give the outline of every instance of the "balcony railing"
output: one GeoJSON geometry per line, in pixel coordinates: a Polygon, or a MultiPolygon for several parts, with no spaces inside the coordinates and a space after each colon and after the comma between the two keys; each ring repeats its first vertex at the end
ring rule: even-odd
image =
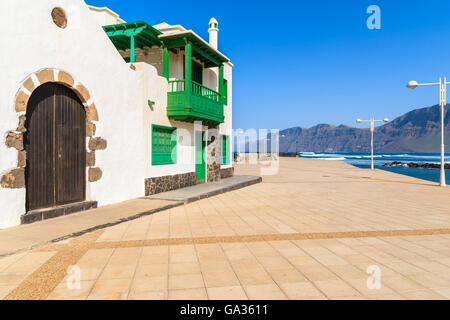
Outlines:
{"type": "MultiPolygon", "coordinates": [[[[205,86],[194,81],[191,81],[191,93],[195,94],[202,97],[205,97],[212,100],[216,102],[220,102],[220,94],[217,92],[205,86]]],[[[185,80],[170,80],[169,83],[171,88],[170,92],[181,92],[185,91],[185,80]]]]}
{"type": "Polygon", "coordinates": [[[190,90],[186,91],[186,80],[169,80],[168,105],[168,117],[173,119],[191,122],[199,120],[209,125],[216,125],[224,121],[223,99],[219,93],[194,81],[191,81],[190,86],[190,90]]]}

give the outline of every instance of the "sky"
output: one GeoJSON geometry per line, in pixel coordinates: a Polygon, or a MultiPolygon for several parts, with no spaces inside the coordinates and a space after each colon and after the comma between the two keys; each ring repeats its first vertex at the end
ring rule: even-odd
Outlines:
{"type": "Polygon", "coordinates": [[[450,1],[446,0],[299,0],[257,1],[253,0],[201,1],[194,2],[173,0],[169,2],[146,0],[125,1],[113,0],[85,0],[88,4],[101,7],[106,6],[119,14],[127,22],[143,20],[152,25],[162,22],[182,25],[208,40],[208,21],[214,16],[219,22],[219,50],[232,60],[233,65],[233,127],[245,129],[253,128],[282,129],[299,126],[308,127],[323,123],[356,126],[355,119],[384,118],[393,119],[411,110],[437,104],[438,100],[438,87],[422,87],[412,90],[406,88],[406,81],[437,82],[440,77],[450,76],[450,1]],[[369,30],[365,21],[371,16],[365,12],[370,5],[378,5],[381,11],[381,29],[369,30]]]}

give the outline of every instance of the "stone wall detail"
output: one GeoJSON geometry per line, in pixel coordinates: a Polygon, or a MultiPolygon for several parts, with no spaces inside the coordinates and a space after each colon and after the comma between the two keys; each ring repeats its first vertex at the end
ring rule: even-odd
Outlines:
{"type": "Polygon", "coordinates": [[[220,181],[220,160],[221,148],[220,137],[218,128],[209,128],[207,132],[208,132],[207,143],[207,182],[215,182],[220,181]]]}
{"type": "Polygon", "coordinates": [[[207,182],[216,182],[220,181],[221,177],[220,172],[220,165],[216,163],[212,163],[214,164],[208,164],[207,167],[207,182]]]}
{"type": "Polygon", "coordinates": [[[168,176],[164,176],[145,179],[145,195],[147,196],[163,192],[165,192],[182,188],[192,186],[197,184],[197,177],[195,171],[190,173],[179,174],[168,176]]]}
{"type": "Polygon", "coordinates": [[[58,83],[64,85],[74,91],[82,103],[86,113],[86,139],[89,139],[88,148],[86,151],[86,166],[88,169],[88,181],[92,182],[97,181],[102,178],[102,172],[100,168],[95,168],[95,154],[96,150],[104,150],[108,147],[106,140],[99,137],[95,137],[96,131],[96,126],[94,122],[99,121],[98,112],[96,106],[93,102],[90,93],[83,84],[78,81],[71,75],[67,72],[62,70],[47,68],[29,75],[22,83],[20,88],[15,97],[14,106],[15,110],[18,114],[18,127],[6,133],[5,145],[9,148],[13,148],[17,150],[17,167],[6,173],[0,179],[2,188],[25,188],[25,179],[26,153],[23,141],[23,136],[26,132],[25,121],[28,102],[34,90],[45,83],[52,82],[58,83]]]}
{"type": "Polygon", "coordinates": [[[230,167],[228,168],[220,169],[220,178],[223,179],[231,177],[235,176],[234,175],[234,167],[230,167]]]}
{"type": "Polygon", "coordinates": [[[24,168],[16,168],[5,174],[1,177],[1,181],[0,183],[3,188],[19,189],[25,187],[25,173],[24,168]]]}

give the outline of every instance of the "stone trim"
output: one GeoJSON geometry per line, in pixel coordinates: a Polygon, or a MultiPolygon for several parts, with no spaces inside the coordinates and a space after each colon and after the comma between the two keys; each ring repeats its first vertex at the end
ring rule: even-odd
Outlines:
{"type": "Polygon", "coordinates": [[[4,188],[17,189],[24,188],[25,186],[25,173],[24,168],[15,168],[1,177],[1,186],[4,188]]]}
{"type": "Polygon", "coordinates": [[[157,177],[145,179],[145,195],[147,196],[160,193],[178,189],[190,186],[197,185],[197,177],[195,172],[191,172],[189,173],[179,174],[168,176],[157,177]]]}
{"type": "Polygon", "coordinates": [[[90,167],[88,171],[88,181],[91,182],[95,182],[101,179],[101,178],[103,174],[101,169],[100,168],[96,168],[90,167]]]}
{"type": "Polygon", "coordinates": [[[84,106],[86,113],[86,138],[89,139],[89,150],[86,150],[86,166],[88,169],[88,181],[92,182],[100,180],[102,176],[102,172],[100,168],[95,168],[95,150],[105,150],[107,146],[107,141],[99,137],[95,137],[96,130],[96,126],[93,122],[99,121],[98,112],[95,103],[92,102],[91,95],[84,85],[79,82],[70,74],[63,70],[50,68],[46,68],[29,75],[22,83],[15,97],[14,106],[15,110],[18,114],[18,124],[17,129],[6,132],[6,139],[5,143],[8,148],[13,148],[17,150],[17,167],[2,176],[0,180],[2,188],[25,188],[24,169],[26,165],[26,153],[23,143],[23,135],[26,131],[25,123],[26,121],[26,113],[29,100],[32,94],[39,86],[49,82],[53,82],[61,84],[69,88],[74,91],[84,106]],[[90,146],[93,140],[93,147],[90,146]]]}

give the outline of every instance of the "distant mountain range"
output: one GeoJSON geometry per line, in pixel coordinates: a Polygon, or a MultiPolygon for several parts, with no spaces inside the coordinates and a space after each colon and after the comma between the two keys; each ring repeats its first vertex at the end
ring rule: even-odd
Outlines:
{"type": "MultiPolygon", "coordinates": [[[[375,152],[397,152],[404,153],[421,152],[425,153],[432,152],[440,152],[440,107],[436,105],[430,107],[413,110],[397,118],[390,122],[376,128],[374,134],[374,148],[375,152]]],[[[370,152],[370,130],[365,128],[357,128],[344,125],[336,126],[325,124],[320,124],[310,128],[295,127],[280,131],[280,152],[296,152],[296,142],[298,139],[298,152],[370,152]]],[[[447,105],[445,115],[445,124],[446,152],[450,152],[450,129],[449,122],[450,114],[449,109],[450,105],[447,105]]]]}

